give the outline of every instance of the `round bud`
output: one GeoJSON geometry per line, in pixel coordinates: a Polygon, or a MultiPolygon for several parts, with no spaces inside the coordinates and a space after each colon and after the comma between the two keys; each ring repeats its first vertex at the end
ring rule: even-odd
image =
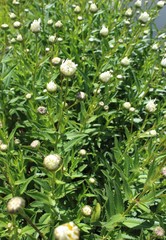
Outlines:
{"type": "Polygon", "coordinates": [[[49,155],[44,158],[44,162],[43,163],[46,168],[51,171],[54,171],[58,169],[60,165],[61,161],[61,157],[57,154],[51,154],[49,155]]]}
{"type": "Polygon", "coordinates": [[[12,214],[16,213],[25,207],[25,200],[21,197],[14,197],[10,199],[7,204],[7,211],[12,214]]]}

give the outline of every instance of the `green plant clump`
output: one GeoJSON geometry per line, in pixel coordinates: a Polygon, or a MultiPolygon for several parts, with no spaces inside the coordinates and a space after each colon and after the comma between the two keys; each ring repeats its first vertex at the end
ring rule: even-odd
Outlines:
{"type": "Polygon", "coordinates": [[[17,0],[9,1],[5,0],[1,2],[0,23],[0,183],[0,239],[23,240],[45,239],[52,240],[121,240],[126,239],[144,240],[165,239],[166,217],[166,93],[166,36],[164,29],[159,31],[155,26],[155,20],[166,3],[165,1],[96,0],[95,2],[84,0],[75,1],[71,0],[33,0],[17,0]]]}

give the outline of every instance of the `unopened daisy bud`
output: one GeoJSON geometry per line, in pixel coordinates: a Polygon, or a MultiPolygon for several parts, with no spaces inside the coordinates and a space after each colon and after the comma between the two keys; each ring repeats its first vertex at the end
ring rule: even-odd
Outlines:
{"type": "Polygon", "coordinates": [[[51,154],[49,155],[44,158],[44,162],[43,163],[46,168],[51,171],[54,171],[58,169],[60,165],[61,161],[61,157],[57,154],[51,154]]]}
{"type": "Polygon", "coordinates": [[[23,41],[23,38],[21,34],[18,34],[16,39],[18,39],[16,40],[20,42],[23,41]]]}
{"type": "Polygon", "coordinates": [[[149,133],[151,136],[156,136],[157,134],[156,130],[150,130],[149,133]]]}
{"type": "Polygon", "coordinates": [[[84,20],[83,19],[83,17],[81,16],[79,16],[76,18],[80,21],[84,20]]]}
{"type": "Polygon", "coordinates": [[[53,81],[49,81],[51,82],[47,83],[46,90],[47,88],[47,91],[52,93],[56,91],[57,89],[57,83],[56,85],[53,81]]]}
{"type": "Polygon", "coordinates": [[[52,25],[53,24],[53,20],[51,19],[50,18],[47,22],[48,25],[52,25]]]}
{"type": "Polygon", "coordinates": [[[15,43],[16,41],[15,37],[14,39],[13,37],[10,41],[10,43],[15,43]]]}
{"type": "Polygon", "coordinates": [[[56,36],[54,34],[53,36],[49,36],[49,39],[48,39],[50,43],[54,43],[56,39],[56,36]]]}
{"type": "Polygon", "coordinates": [[[80,13],[81,11],[81,10],[80,6],[76,6],[74,9],[75,14],[76,13],[80,13]]]}
{"type": "Polygon", "coordinates": [[[130,8],[128,8],[125,13],[125,16],[129,16],[128,17],[132,16],[132,9],[130,8]]]}
{"type": "Polygon", "coordinates": [[[4,24],[1,25],[1,28],[5,30],[9,28],[9,25],[4,23],[4,24]]]}
{"type": "Polygon", "coordinates": [[[11,19],[15,19],[16,18],[16,14],[12,12],[10,14],[9,12],[9,16],[11,19]]]}
{"type": "Polygon", "coordinates": [[[153,44],[152,47],[153,50],[158,50],[159,46],[158,48],[158,44],[153,44]]]}
{"type": "Polygon", "coordinates": [[[63,38],[59,37],[57,39],[58,42],[62,42],[63,40],[63,38]]]}
{"type": "Polygon", "coordinates": [[[55,24],[55,27],[60,28],[64,25],[62,23],[59,19],[55,24]]]}
{"type": "Polygon", "coordinates": [[[83,92],[81,91],[77,93],[77,98],[81,100],[84,100],[86,98],[86,94],[83,92]]]}
{"type": "Polygon", "coordinates": [[[104,102],[102,101],[100,101],[99,104],[99,106],[103,107],[104,106],[104,102]]]}
{"type": "Polygon", "coordinates": [[[166,166],[161,169],[161,173],[165,178],[166,176],[166,166]]]}
{"type": "Polygon", "coordinates": [[[76,64],[70,60],[66,59],[68,60],[63,61],[60,67],[60,70],[63,75],[67,76],[71,76],[75,74],[77,68],[77,64],[76,64]]]}
{"type": "Polygon", "coordinates": [[[123,76],[119,74],[118,76],[117,74],[117,79],[123,79],[123,76]]]}
{"type": "Polygon", "coordinates": [[[110,71],[105,71],[107,72],[104,72],[99,75],[99,79],[103,82],[105,83],[109,81],[113,75],[112,75],[110,71]]]}
{"type": "Polygon", "coordinates": [[[20,140],[17,138],[15,138],[14,141],[15,144],[18,145],[20,144],[20,140]]]}
{"type": "Polygon", "coordinates": [[[55,239],[58,240],[79,240],[79,228],[73,223],[75,222],[68,222],[70,223],[66,223],[59,226],[55,228],[54,233],[55,239]]]}
{"type": "Polygon", "coordinates": [[[21,26],[21,22],[17,21],[13,23],[14,28],[20,28],[21,26]]]}
{"type": "Polygon", "coordinates": [[[43,106],[39,106],[41,107],[38,107],[37,111],[39,111],[37,112],[43,115],[47,113],[47,108],[43,106]]]}
{"type": "Polygon", "coordinates": [[[61,58],[57,57],[54,57],[51,61],[53,65],[57,65],[61,62],[61,58]]]}
{"type": "Polygon", "coordinates": [[[15,5],[19,5],[20,4],[19,1],[15,0],[13,0],[12,4],[13,3],[15,5]]]}
{"type": "Polygon", "coordinates": [[[123,107],[126,109],[130,109],[131,107],[131,103],[129,102],[125,102],[124,104],[123,102],[123,107]]]}
{"type": "Polygon", "coordinates": [[[7,211],[11,214],[17,213],[18,212],[25,207],[25,200],[21,197],[14,197],[10,199],[7,204],[7,211]]]}
{"type": "Polygon", "coordinates": [[[89,183],[94,184],[96,182],[95,178],[91,177],[90,179],[89,177],[89,183]]]}
{"type": "Polygon", "coordinates": [[[162,1],[158,1],[157,4],[158,7],[161,8],[165,5],[165,2],[161,0],[162,1]]]}
{"type": "Polygon", "coordinates": [[[90,8],[90,12],[95,13],[98,11],[98,8],[96,4],[95,3],[91,3],[90,8]]]}
{"type": "Polygon", "coordinates": [[[156,111],[156,108],[157,104],[155,104],[155,100],[149,100],[146,105],[145,107],[148,112],[152,113],[156,111]]]}
{"type": "Polygon", "coordinates": [[[40,146],[40,141],[39,140],[35,140],[31,142],[30,146],[33,148],[39,148],[40,146]]]}
{"type": "Polygon", "coordinates": [[[129,110],[131,112],[135,112],[135,108],[134,107],[130,107],[129,110]]]}
{"type": "Polygon", "coordinates": [[[146,12],[145,12],[141,13],[141,15],[139,17],[139,21],[142,21],[140,22],[145,23],[149,21],[150,19],[150,17],[148,13],[146,12]]]}
{"type": "Polygon", "coordinates": [[[92,208],[88,205],[85,205],[81,210],[82,214],[85,216],[91,216],[92,212],[92,208]]]}
{"type": "Polygon", "coordinates": [[[130,59],[128,57],[124,57],[121,61],[121,63],[123,66],[127,66],[130,65],[130,59]]]}
{"type": "Polygon", "coordinates": [[[38,20],[34,20],[31,24],[30,29],[33,33],[36,33],[40,32],[41,26],[40,25],[41,23],[41,19],[39,18],[38,20]]]}
{"type": "Polygon", "coordinates": [[[27,93],[25,96],[26,99],[31,99],[32,95],[31,93],[27,93]]]}
{"type": "Polygon", "coordinates": [[[4,143],[0,144],[0,150],[2,151],[6,151],[8,147],[8,145],[6,144],[2,144],[4,143]]]}
{"type": "Polygon", "coordinates": [[[45,51],[48,52],[50,51],[50,48],[47,47],[46,49],[45,47],[45,51]]]}
{"type": "Polygon", "coordinates": [[[137,0],[134,5],[137,7],[141,7],[142,5],[142,0],[137,0]]]}
{"type": "Polygon", "coordinates": [[[104,107],[103,107],[105,111],[108,111],[109,110],[109,106],[108,105],[104,105],[104,107]]]}
{"type": "Polygon", "coordinates": [[[154,234],[158,237],[163,237],[165,234],[165,232],[163,228],[159,226],[157,226],[154,230],[154,234]]]}
{"type": "Polygon", "coordinates": [[[107,27],[104,26],[106,25],[103,25],[100,31],[100,35],[104,37],[108,36],[109,31],[107,27]]]}
{"type": "Polygon", "coordinates": [[[81,156],[85,156],[87,153],[85,149],[81,149],[79,152],[79,153],[81,156]]]}
{"type": "Polygon", "coordinates": [[[163,58],[161,61],[161,66],[165,68],[166,68],[166,58],[163,58]]]}
{"type": "Polygon", "coordinates": [[[13,229],[13,223],[9,222],[7,225],[7,228],[11,230],[13,229]]]}

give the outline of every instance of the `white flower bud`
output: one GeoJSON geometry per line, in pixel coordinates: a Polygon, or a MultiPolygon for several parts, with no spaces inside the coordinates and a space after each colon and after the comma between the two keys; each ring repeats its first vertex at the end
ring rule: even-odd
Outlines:
{"type": "Polygon", "coordinates": [[[100,101],[99,104],[99,106],[103,107],[104,106],[104,102],[102,101],[100,101]]]}
{"type": "Polygon", "coordinates": [[[165,178],[166,176],[166,166],[161,169],[161,173],[165,178]]]}
{"type": "Polygon", "coordinates": [[[123,77],[120,73],[118,76],[117,74],[117,79],[123,79],[123,77]]]}
{"type": "Polygon", "coordinates": [[[40,146],[40,141],[39,140],[36,140],[32,141],[33,142],[29,145],[33,148],[39,148],[40,146]]]}
{"type": "Polygon", "coordinates": [[[157,134],[156,130],[150,130],[149,133],[150,135],[154,136],[158,135],[157,134]]]}
{"type": "Polygon", "coordinates": [[[61,62],[61,58],[57,57],[54,57],[51,61],[53,65],[57,65],[61,62]]]}
{"type": "Polygon", "coordinates": [[[77,68],[77,64],[76,64],[70,60],[66,59],[68,60],[63,61],[60,67],[60,69],[61,73],[65,75],[66,76],[71,76],[75,74],[77,68]]]}
{"type": "Polygon", "coordinates": [[[83,17],[81,16],[79,16],[76,18],[80,21],[84,20],[83,19],[83,17]]]}
{"type": "Polygon", "coordinates": [[[121,61],[121,63],[123,66],[127,66],[130,65],[130,59],[128,57],[124,57],[121,61]]]}
{"type": "Polygon", "coordinates": [[[166,68],[166,58],[163,58],[161,61],[161,66],[165,68],[166,68]]]}
{"type": "Polygon", "coordinates": [[[132,16],[132,9],[130,8],[128,8],[125,13],[125,16],[129,16],[128,17],[132,16]]]}
{"type": "Polygon", "coordinates": [[[142,5],[142,0],[137,0],[134,5],[137,7],[141,7],[142,5]]]}
{"type": "Polygon", "coordinates": [[[40,17],[38,20],[34,20],[31,24],[30,28],[33,33],[37,33],[40,32],[41,26],[40,27],[41,21],[40,17]]]}
{"type": "Polygon", "coordinates": [[[90,179],[89,177],[89,183],[94,184],[96,182],[95,178],[91,177],[90,179]]]}
{"type": "Polygon", "coordinates": [[[145,107],[148,112],[152,113],[156,111],[156,106],[158,105],[155,104],[155,100],[149,100],[146,105],[145,107]]]}
{"type": "Polygon", "coordinates": [[[63,38],[59,37],[57,39],[58,42],[62,42],[63,40],[63,38]]]}
{"type": "Polygon", "coordinates": [[[57,83],[56,85],[53,81],[49,81],[51,82],[47,83],[46,90],[47,88],[47,91],[52,93],[56,91],[57,89],[57,83]]]}
{"type": "Polygon", "coordinates": [[[130,107],[129,110],[131,112],[135,112],[135,108],[134,107],[130,107]]]}
{"type": "Polygon", "coordinates": [[[16,40],[20,42],[23,41],[23,38],[21,34],[18,34],[16,39],[18,39],[16,40]]]}
{"type": "Polygon", "coordinates": [[[81,149],[79,152],[79,153],[81,156],[85,156],[87,153],[85,149],[81,149]]]}
{"type": "Polygon", "coordinates": [[[50,18],[47,22],[48,25],[52,25],[53,24],[53,20],[51,19],[50,18]]]}
{"type": "Polygon", "coordinates": [[[16,18],[16,14],[12,12],[10,14],[9,12],[9,16],[11,19],[15,19],[16,18]]]}
{"type": "Polygon", "coordinates": [[[48,47],[44,49],[46,50],[44,51],[49,52],[50,50],[50,48],[48,47]]]}
{"type": "Polygon", "coordinates": [[[126,109],[130,109],[131,107],[131,103],[129,102],[125,102],[124,104],[123,102],[123,107],[126,109]]]}
{"type": "Polygon", "coordinates": [[[6,144],[2,144],[4,143],[0,144],[0,150],[2,151],[6,151],[8,147],[8,145],[6,144]]]}
{"type": "Polygon", "coordinates": [[[165,234],[165,232],[163,228],[159,226],[157,226],[154,230],[154,234],[158,237],[163,237],[165,234]]]}
{"type": "Polygon", "coordinates": [[[95,13],[98,11],[98,8],[96,4],[95,3],[91,3],[90,8],[90,12],[95,13]]]}
{"type": "Polygon", "coordinates": [[[20,140],[16,138],[15,137],[14,142],[16,145],[20,144],[20,140]]]}
{"type": "Polygon", "coordinates": [[[64,25],[62,23],[59,19],[55,24],[55,27],[60,28],[64,25]]]}
{"type": "Polygon", "coordinates": [[[12,214],[17,213],[17,212],[25,207],[25,200],[21,197],[14,197],[10,199],[7,204],[7,211],[12,214]]]}
{"type": "Polygon", "coordinates": [[[108,111],[109,110],[109,106],[108,105],[104,105],[104,107],[103,107],[105,111],[108,111]]]}
{"type": "Polygon", "coordinates": [[[31,93],[27,93],[25,96],[26,99],[31,99],[32,95],[31,93]]]}
{"type": "Polygon", "coordinates": [[[159,46],[158,48],[158,44],[153,44],[152,47],[153,50],[158,50],[159,46]]]}
{"type": "Polygon", "coordinates": [[[17,21],[13,23],[14,28],[20,28],[21,26],[21,22],[17,21]]]}
{"type": "Polygon", "coordinates": [[[60,165],[61,161],[61,157],[57,154],[51,154],[49,155],[44,158],[44,162],[43,163],[46,168],[51,171],[54,171],[58,169],[60,165]]]}
{"type": "Polygon", "coordinates": [[[48,38],[49,42],[54,43],[56,39],[56,37],[57,36],[53,35],[48,37],[50,38],[49,39],[48,38]]]}
{"type": "Polygon", "coordinates": [[[4,24],[1,25],[1,28],[5,30],[9,28],[9,25],[4,23],[4,24]]]}
{"type": "Polygon", "coordinates": [[[85,216],[91,216],[92,212],[92,208],[88,205],[85,205],[81,210],[82,214],[85,216]]]}
{"type": "Polygon", "coordinates": [[[66,223],[59,226],[55,228],[54,233],[55,238],[58,240],[79,240],[79,228],[72,222],[68,222],[70,223],[66,223]]]}
{"type": "Polygon", "coordinates": [[[150,19],[150,17],[148,13],[146,12],[145,12],[141,13],[141,15],[139,17],[139,21],[143,22],[144,23],[148,22],[150,19]]]}
{"type": "Polygon", "coordinates": [[[13,37],[10,41],[10,43],[15,43],[16,41],[15,37],[14,39],[13,37]]]}
{"type": "Polygon", "coordinates": [[[108,36],[109,31],[107,27],[104,26],[106,25],[103,25],[100,31],[100,35],[105,37],[108,36]]]}
{"type": "Polygon", "coordinates": [[[81,10],[80,6],[76,6],[74,9],[75,14],[76,13],[80,13],[81,11],[81,10]]]}
{"type": "Polygon", "coordinates": [[[107,72],[104,72],[99,75],[99,79],[103,82],[105,83],[109,81],[113,75],[112,75],[110,71],[105,71],[107,72]]]}
{"type": "Polygon", "coordinates": [[[162,1],[158,1],[157,4],[158,7],[161,8],[165,5],[165,2],[161,0],[162,1]]]}
{"type": "Polygon", "coordinates": [[[80,91],[81,92],[78,92],[76,97],[81,100],[84,100],[86,98],[86,94],[84,92],[80,91]]]}
{"type": "Polygon", "coordinates": [[[19,5],[20,4],[19,1],[15,0],[13,0],[12,4],[13,3],[15,5],[19,5]]]}

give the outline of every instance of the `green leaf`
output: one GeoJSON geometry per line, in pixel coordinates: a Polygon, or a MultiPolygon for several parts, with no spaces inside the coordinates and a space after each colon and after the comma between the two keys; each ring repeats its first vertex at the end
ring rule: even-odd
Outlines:
{"type": "Polygon", "coordinates": [[[115,214],[117,215],[113,215],[109,221],[105,223],[102,223],[103,227],[107,228],[109,230],[114,229],[114,227],[116,227],[119,223],[123,223],[125,219],[125,217],[121,214],[115,214]]]}
{"type": "Polygon", "coordinates": [[[128,219],[127,217],[123,223],[123,225],[127,226],[129,228],[133,228],[137,227],[146,221],[144,219],[136,218],[132,218],[128,217],[128,219]]]}
{"type": "Polygon", "coordinates": [[[93,223],[99,220],[101,212],[101,205],[98,203],[97,202],[93,210],[91,218],[91,222],[93,223]]]}

